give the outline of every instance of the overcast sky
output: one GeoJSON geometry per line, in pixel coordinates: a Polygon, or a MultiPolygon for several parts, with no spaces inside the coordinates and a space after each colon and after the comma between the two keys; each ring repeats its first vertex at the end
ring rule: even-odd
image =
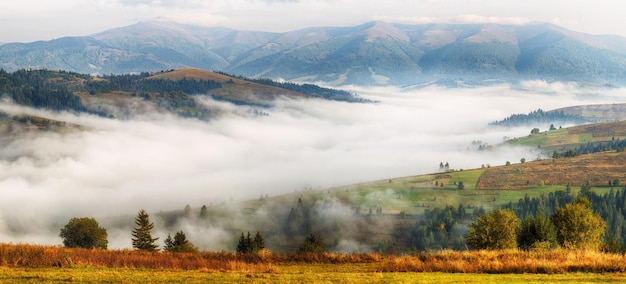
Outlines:
{"type": "Polygon", "coordinates": [[[595,34],[617,34],[626,36],[625,20],[626,2],[618,0],[583,1],[579,0],[537,0],[515,1],[492,0],[284,0],[74,0],[21,0],[17,1],[4,1],[0,6],[0,42],[28,42],[38,40],[46,40],[67,36],[77,36],[88,35],[112,28],[163,17],[177,22],[208,26],[224,26],[239,29],[274,31],[287,31],[310,26],[335,26],[354,25],[373,20],[403,23],[448,22],[492,22],[517,24],[533,21],[550,22],[573,30],[595,34]]]}

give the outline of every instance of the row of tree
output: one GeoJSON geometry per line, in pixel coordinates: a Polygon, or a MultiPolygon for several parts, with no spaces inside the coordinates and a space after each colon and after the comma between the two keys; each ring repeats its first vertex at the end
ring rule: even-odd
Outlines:
{"type": "MultiPolygon", "coordinates": [[[[588,120],[581,116],[564,113],[563,111],[545,111],[541,109],[537,109],[526,114],[514,114],[500,121],[496,121],[489,123],[489,125],[511,127],[531,124],[559,122],[563,123],[582,124],[588,122],[588,120]]],[[[551,126],[551,130],[556,128],[552,127],[551,126]]],[[[537,128],[537,133],[539,132],[537,128]]]]}
{"type": "MultiPolygon", "coordinates": [[[[80,218],[73,218],[60,230],[60,236],[63,240],[64,247],[76,247],[94,249],[107,249],[108,243],[107,237],[108,235],[106,229],[100,226],[98,222],[93,218],[84,217],[80,218]]],[[[149,219],[149,214],[142,208],[135,219],[136,227],[132,230],[131,239],[133,248],[144,251],[157,251],[160,247],[155,243],[159,238],[152,238],[152,232],[154,225],[149,219]]],[[[164,242],[163,250],[171,252],[197,252],[198,250],[187,238],[183,231],[178,231],[174,236],[168,235],[164,242]]]]}
{"type": "Polygon", "coordinates": [[[236,247],[236,253],[255,253],[265,249],[265,241],[261,233],[257,231],[256,236],[252,239],[249,231],[246,236],[245,237],[243,231],[236,247]]]}
{"type": "MultiPolygon", "coordinates": [[[[579,196],[588,199],[594,212],[598,213],[606,223],[605,238],[607,242],[612,242],[621,246],[626,243],[626,188],[611,188],[607,193],[599,194],[591,190],[591,187],[587,182],[581,186],[579,196]]],[[[571,187],[567,185],[565,191],[557,191],[546,195],[543,194],[537,197],[531,198],[527,196],[515,203],[510,203],[503,208],[512,209],[521,219],[540,211],[546,214],[552,214],[559,208],[571,202],[576,198],[572,195],[571,187]]],[[[618,178],[608,182],[613,186],[620,186],[622,182],[618,178]]]]}
{"type": "Polygon", "coordinates": [[[541,209],[535,216],[527,216],[522,222],[512,209],[497,209],[477,218],[476,222],[472,223],[469,230],[465,236],[466,242],[469,246],[475,249],[491,249],[495,250],[515,248],[528,249],[546,249],[561,246],[565,248],[595,250],[599,249],[603,241],[606,223],[599,214],[593,212],[589,199],[580,196],[571,203],[559,208],[549,217],[545,216],[541,209]]]}
{"type": "Polygon", "coordinates": [[[623,152],[626,148],[626,140],[622,140],[613,138],[611,141],[599,142],[589,142],[586,144],[581,145],[574,149],[567,149],[559,152],[555,150],[552,154],[552,158],[565,158],[577,156],[583,154],[589,154],[602,152],[611,151],[623,152]]]}

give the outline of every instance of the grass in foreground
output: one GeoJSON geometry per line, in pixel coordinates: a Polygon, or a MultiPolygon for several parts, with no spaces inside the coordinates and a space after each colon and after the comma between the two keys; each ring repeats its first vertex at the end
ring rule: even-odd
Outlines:
{"type": "Polygon", "coordinates": [[[419,273],[415,272],[402,273],[394,272],[371,272],[349,271],[352,266],[348,264],[338,264],[336,269],[328,270],[328,265],[301,265],[279,266],[280,272],[263,273],[242,271],[210,272],[200,270],[156,270],[146,269],[82,267],[78,268],[39,268],[33,269],[0,267],[0,282],[7,283],[26,283],[30,282],[61,283],[75,282],[148,283],[558,283],[623,283],[626,279],[626,275],[618,273],[604,273],[600,274],[590,273],[540,274],[468,274],[432,272],[419,273]]]}
{"type": "Polygon", "coordinates": [[[443,282],[484,283],[545,283],[549,282],[576,283],[605,283],[626,281],[626,255],[587,251],[556,250],[543,252],[514,250],[500,251],[447,251],[397,256],[373,254],[282,254],[263,251],[257,254],[244,255],[225,252],[179,253],[149,253],[126,250],[95,250],[27,245],[0,244],[0,282],[5,283],[43,282],[48,283],[73,282],[154,283],[372,283],[439,283],[443,282]]]}

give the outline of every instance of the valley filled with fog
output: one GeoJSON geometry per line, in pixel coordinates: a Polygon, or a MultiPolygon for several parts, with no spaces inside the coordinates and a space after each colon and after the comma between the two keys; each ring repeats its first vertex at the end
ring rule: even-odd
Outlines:
{"type": "MultiPolygon", "coordinates": [[[[535,149],[515,149],[500,147],[487,151],[478,151],[472,140],[496,146],[504,139],[528,135],[534,126],[546,131],[549,125],[531,125],[512,129],[491,127],[487,123],[518,113],[526,113],[539,108],[546,110],[576,105],[626,102],[626,90],[593,88],[579,89],[574,85],[533,81],[512,88],[508,85],[462,89],[435,87],[412,90],[348,87],[349,91],[379,102],[362,104],[320,100],[277,100],[273,107],[261,110],[268,116],[253,116],[250,108],[199,97],[202,104],[229,110],[229,114],[206,121],[154,114],[122,120],[66,113],[55,113],[2,104],[0,110],[11,114],[26,113],[83,125],[85,130],[62,134],[53,132],[30,132],[12,141],[4,140],[0,153],[0,190],[4,193],[0,203],[0,242],[52,244],[60,244],[59,229],[72,217],[88,216],[98,218],[125,216],[131,221],[140,208],[152,213],[181,209],[188,203],[195,209],[203,205],[230,203],[309,189],[319,189],[374,180],[437,172],[440,161],[455,169],[479,168],[483,165],[503,165],[507,160],[516,163],[522,158],[537,159],[535,149]]],[[[130,248],[130,231],[109,229],[110,248],[130,248]]],[[[206,231],[205,236],[215,234],[227,237],[218,231],[206,231]]],[[[167,232],[155,234],[163,239],[167,232]]]]}

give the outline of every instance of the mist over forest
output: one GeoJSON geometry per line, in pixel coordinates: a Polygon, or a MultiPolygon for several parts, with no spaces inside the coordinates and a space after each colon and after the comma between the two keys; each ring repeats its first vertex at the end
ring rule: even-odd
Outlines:
{"type": "MultiPolygon", "coordinates": [[[[240,201],[312,189],[319,189],[374,180],[436,172],[441,161],[456,169],[478,168],[482,165],[502,165],[507,161],[518,162],[520,158],[535,159],[538,154],[532,149],[514,149],[498,147],[488,151],[477,151],[475,141],[491,145],[498,145],[503,139],[528,135],[533,126],[545,130],[550,125],[532,125],[515,128],[493,128],[488,123],[515,113],[524,113],[539,108],[547,110],[573,105],[623,102],[626,92],[620,89],[581,89],[572,84],[531,81],[515,87],[504,85],[465,89],[449,89],[435,86],[417,90],[347,87],[349,91],[379,103],[349,103],[314,99],[300,100],[276,100],[265,116],[248,116],[250,106],[238,106],[198,96],[199,103],[231,109],[230,114],[207,121],[181,118],[164,114],[118,120],[91,115],[77,115],[65,112],[57,113],[5,104],[0,105],[0,110],[9,114],[24,113],[82,125],[84,130],[67,133],[29,132],[12,140],[4,140],[0,153],[0,191],[4,192],[0,204],[0,242],[52,244],[60,244],[59,229],[70,217],[87,216],[102,218],[126,216],[131,227],[134,214],[141,208],[153,213],[182,209],[187,203],[196,209],[203,205],[232,204],[240,201]]],[[[216,224],[204,228],[182,223],[177,227],[186,229],[190,239],[204,249],[231,250],[227,245],[232,238],[216,224]],[[223,241],[210,243],[207,239],[223,241]]],[[[130,248],[130,227],[114,223],[109,229],[110,248],[130,248]]],[[[156,235],[164,239],[168,232],[157,230],[156,235]]],[[[157,226],[163,222],[155,217],[157,226]]]]}

